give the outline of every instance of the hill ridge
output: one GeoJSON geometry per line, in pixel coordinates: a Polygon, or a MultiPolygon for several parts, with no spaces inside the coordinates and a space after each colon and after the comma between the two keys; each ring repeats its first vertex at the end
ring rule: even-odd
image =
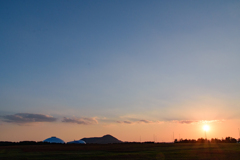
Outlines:
{"type": "Polygon", "coordinates": [[[113,136],[109,134],[107,134],[101,137],[96,137],[82,138],[81,140],[85,141],[88,145],[88,143],[103,144],[116,143],[121,143],[123,142],[119,140],[113,136]]]}

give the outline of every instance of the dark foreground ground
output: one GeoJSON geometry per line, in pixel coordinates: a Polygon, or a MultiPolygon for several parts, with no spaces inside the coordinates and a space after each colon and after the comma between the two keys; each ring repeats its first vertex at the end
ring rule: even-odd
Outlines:
{"type": "Polygon", "coordinates": [[[118,160],[122,159],[127,160],[145,160],[149,159],[164,160],[179,160],[177,159],[186,160],[203,160],[207,159],[216,160],[240,160],[240,144],[233,143],[217,144],[192,144],[188,143],[184,144],[178,144],[108,144],[104,145],[90,144],[82,145],[68,144],[60,145],[58,144],[30,145],[0,146],[0,160],[15,160],[19,159],[26,160],[38,160],[42,159],[51,160],[75,159],[98,160],[118,160]]]}

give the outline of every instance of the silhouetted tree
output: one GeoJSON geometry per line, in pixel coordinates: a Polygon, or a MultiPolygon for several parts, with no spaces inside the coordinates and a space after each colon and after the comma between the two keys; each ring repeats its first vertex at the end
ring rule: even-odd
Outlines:
{"type": "Polygon", "coordinates": [[[175,138],[174,143],[178,143],[178,140],[176,139],[175,138]]]}
{"type": "Polygon", "coordinates": [[[238,141],[234,138],[230,137],[226,137],[225,139],[225,143],[236,143],[238,141]]]}

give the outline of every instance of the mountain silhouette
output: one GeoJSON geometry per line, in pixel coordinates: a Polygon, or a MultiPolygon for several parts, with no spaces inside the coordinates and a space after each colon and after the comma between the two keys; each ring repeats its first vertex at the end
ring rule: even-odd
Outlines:
{"type": "Polygon", "coordinates": [[[92,143],[98,144],[102,144],[117,143],[121,143],[123,142],[114,137],[110,135],[105,135],[102,137],[93,137],[80,139],[86,142],[87,144],[92,143]]]}

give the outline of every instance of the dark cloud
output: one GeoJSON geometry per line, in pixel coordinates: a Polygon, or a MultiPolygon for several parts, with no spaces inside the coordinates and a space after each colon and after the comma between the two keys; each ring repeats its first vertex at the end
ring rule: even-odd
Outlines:
{"type": "Polygon", "coordinates": [[[4,122],[15,123],[21,124],[24,123],[42,122],[52,122],[56,121],[56,118],[53,117],[48,115],[39,114],[23,113],[19,113],[12,115],[8,115],[2,116],[4,122]]]}
{"type": "Polygon", "coordinates": [[[85,125],[98,124],[98,122],[96,118],[68,118],[64,117],[62,121],[62,122],[69,123],[74,123],[81,124],[85,125]]]}

